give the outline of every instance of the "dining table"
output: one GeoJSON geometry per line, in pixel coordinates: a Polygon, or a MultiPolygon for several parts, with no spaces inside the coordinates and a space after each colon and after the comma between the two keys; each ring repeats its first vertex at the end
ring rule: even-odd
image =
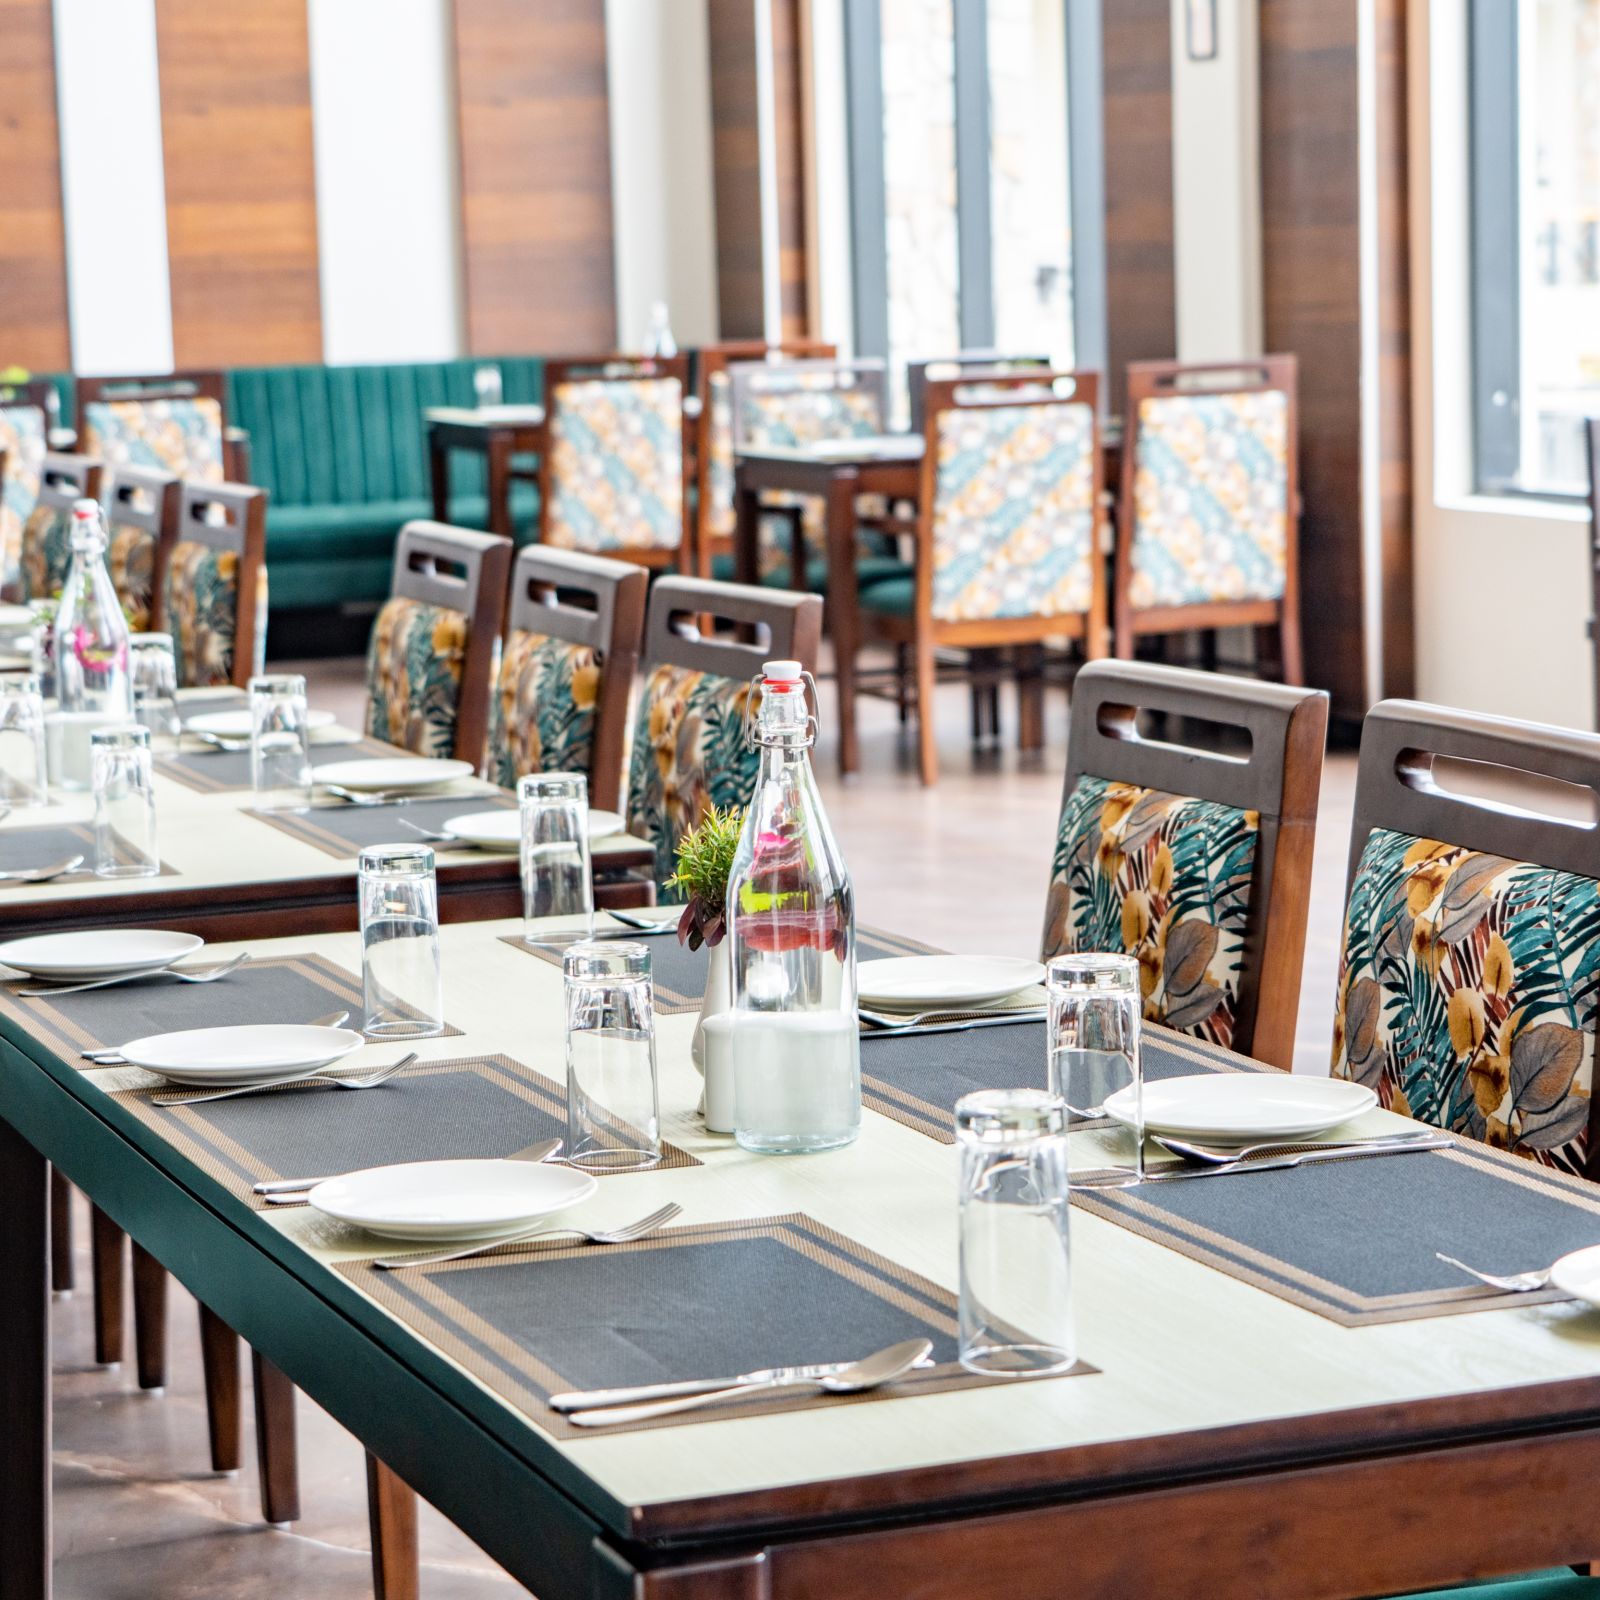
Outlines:
{"type": "Polygon", "coordinates": [[[465,407],[443,406],[425,408],[424,421],[428,446],[433,517],[438,522],[450,522],[451,456],[456,450],[481,455],[485,462],[487,497],[487,531],[510,539],[515,533],[510,504],[510,487],[514,477],[532,475],[533,469],[517,467],[514,457],[537,453],[543,448],[545,408],[537,403],[465,407]]]}
{"type": "MultiPolygon", "coordinates": [[[[473,1154],[502,1157],[547,1134],[559,1136],[565,1116],[561,936],[570,925],[455,923],[441,930],[447,1034],[414,1042],[420,1059],[381,1088],[353,1095],[322,1088],[165,1109],[136,1067],[92,1067],[78,1055],[171,994],[174,1027],[186,994],[149,992],[121,1001],[30,999],[0,972],[0,1596],[44,1600],[50,1589],[50,1335],[46,1187],[53,1162],[232,1328],[542,1600],[965,1600],[974,1595],[1365,1597],[1587,1559],[1600,1553],[1591,1488],[1600,1469],[1600,1310],[1549,1290],[1505,1294],[1436,1260],[1437,1250],[1502,1272],[1600,1241],[1600,1202],[1592,1185],[1462,1139],[1441,1149],[1121,1187],[1122,1153],[1100,1126],[1071,1133],[1070,1243],[1077,1365],[1036,1380],[968,1373],[956,1362],[959,1164],[948,1108],[970,1087],[1043,1087],[1046,1023],[1027,1014],[986,1025],[863,1034],[860,1137],[843,1150],[793,1157],[758,1156],[706,1131],[690,1052],[706,958],[666,934],[645,939],[668,996],[655,1023],[663,1160],[648,1170],[607,1174],[563,1217],[586,1229],[616,1228],[675,1202],[670,1224],[627,1245],[552,1237],[386,1273],[372,1263],[397,1249],[303,1204],[273,1206],[254,1193],[255,1182],[304,1171],[473,1154]],[[547,1404],[553,1391],[852,1358],[917,1332],[932,1344],[932,1363],[889,1387],[853,1397],[796,1392],[589,1431],[547,1404]]],[[[361,954],[356,935],[310,932],[205,950],[215,962],[248,948],[254,960],[211,988],[261,983],[263,970],[355,983],[361,954]]],[[[1203,1073],[1264,1073],[1272,1069],[1179,1033],[1146,1027],[1147,1081],[1203,1073]]],[[[1416,1126],[1378,1107],[1349,1131],[1380,1136],[1416,1126]]],[[[899,935],[862,929],[868,954],[917,948],[899,935]]],[[[365,1046],[352,1063],[388,1061],[394,1044],[365,1046]]]]}

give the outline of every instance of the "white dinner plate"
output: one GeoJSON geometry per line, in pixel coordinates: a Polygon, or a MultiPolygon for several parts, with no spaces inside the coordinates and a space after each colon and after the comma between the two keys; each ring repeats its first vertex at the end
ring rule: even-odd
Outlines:
{"type": "Polygon", "coordinates": [[[223,1086],[252,1083],[300,1072],[312,1072],[347,1056],[365,1043],[362,1035],[352,1029],[293,1024],[256,1024],[212,1027],[145,1036],[121,1047],[126,1061],[179,1083],[223,1086]]]}
{"type": "Polygon", "coordinates": [[[569,1167],[521,1161],[460,1159],[408,1163],[357,1171],[320,1183],[307,1195],[310,1206],[337,1220],[383,1236],[406,1240],[485,1239],[534,1227],[541,1219],[587,1199],[597,1187],[595,1177],[569,1167]]]}
{"type": "Polygon", "coordinates": [[[403,790],[424,791],[445,786],[461,778],[471,777],[475,770],[471,763],[463,760],[412,757],[329,763],[313,767],[315,782],[336,785],[358,791],[403,790]]]}
{"type": "Polygon", "coordinates": [[[858,968],[859,999],[870,1006],[909,1009],[951,1005],[979,1005],[999,1001],[1044,980],[1044,968],[1036,961],[1017,958],[979,956],[913,956],[862,961],[858,968]]]}
{"type": "Polygon", "coordinates": [[[45,980],[80,981],[162,969],[202,948],[205,942],[200,936],[172,931],[148,929],[106,929],[31,936],[0,943],[0,963],[45,980]]]}
{"type": "MultiPolygon", "coordinates": [[[[187,731],[198,734],[208,734],[223,738],[250,738],[252,731],[252,715],[248,707],[201,714],[185,720],[184,726],[187,731]]],[[[332,725],[336,720],[334,714],[326,710],[309,709],[306,716],[307,730],[314,730],[332,725]]]]}
{"type": "Polygon", "coordinates": [[[1593,1306],[1600,1307],[1600,1246],[1590,1246],[1570,1253],[1560,1258],[1550,1269],[1550,1282],[1552,1286],[1593,1306]]]}
{"type": "MultiPolygon", "coordinates": [[[[1297,1138],[1325,1132],[1371,1109],[1378,1102],[1374,1090],[1346,1080],[1275,1072],[1188,1075],[1144,1084],[1144,1117],[1147,1132],[1203,1142],[1242,1143],[1260,1139],[1297,1138]]],[[[1103,1105],[1108,1116],[1127,1127],[1133,1122],[1133,1097],[1131,1085],[1108,1096],[1103,1105]]]]}
{"type": "Polygon", "coordinates": [[[30,631],[37,622],[36,616],[27,606],[6,603],[0,605],[0,635],[23,631],[30,631]]]}
{"type": "MultiPolygon", "coordinates": [[[[520,849],[520,811],[515,809],[502,808],[453,817],[440,824],[440,831],[451,836],[463,844],[490,851],[513,853],[520,849]]],[[[623,832],[623,818],[614,811],[591,809],[588,814],[588,833],[591,840],[623,832]]]]}

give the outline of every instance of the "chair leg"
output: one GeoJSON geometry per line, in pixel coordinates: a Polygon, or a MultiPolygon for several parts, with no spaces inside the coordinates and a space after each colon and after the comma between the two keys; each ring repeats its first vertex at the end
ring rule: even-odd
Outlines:
{"type": "Polygon", "coordinates": [[[165,1268],[135,1241],[132,1246],[133,1301],[136,1366],[139,1386],[144,1389],[162,1389],[166,1383],[168,1281],[165,1268]]]}
{"type": "Polygon", "coordinates": [[[918,734],[919,768],[922,783],[926,786],[935,785],[938,775],[937,734],[935,723],[935,665],[932,641],[920,636],[914,643],[918,734]]]}
{"type": "Polygon", "coordinates": [[[895,645],[897,703],[898,721],[903,726],[909,721],[911,708],[910,679],[911,671],[909,657],[906,646],[902,644],[895,645]]]}
{"type": "Polygon", "coordinates": [[[51,1227],[51,1288],[56,1293],[68,1293],[75,1288],[75,1272],[73,1256],[74,1234],[71,1186],[58,1169],[52,1168],[50,1187],[51,1227]]]}
{"type": "Polygon", "coordinates": [[[1304,686],[1304,675],[1300,622],[1297,609],[1286,606],[1281,614],[1278,630],[1283,682],[1291,686],[1304,686]]]}
{"type": "Polygon", "coordinates": [[[121,1363],[124,1346],[124,1232],[104,1213],[91,1205],[91,1243],[94,1304],[95,1358],[100,1365],[109,1366],[121,1363]]]}
{"type": "Polygon", "coordinates": [[[300,1515],[294,1386],[279,1370],[253,1349],[251,1351],[258,1461],[263,1518],[277,1526],[297,1520],[300,1515]]]}
{"type": "Polygon", "coordinates": [[[369,1522],[373,1573],[374,1600],[420,1600],[420,1580],[416,1497],[407,1485],[370,1451],[366,1453],[369,1522]]]}
{"type": "Polygon", "coordinates": [[[1033,751],[1043,748],[1045,741],[1043,654],[1042,645],[1023,646],[1018,655],[1017,689],[1018,693],[1018,742],[1020,750],[1033,751]]]}
{"type": "Polygon", "coordinates": [[[239,1339],[232,1329],[204,1305],[199,1305],[200,1339],[211,1459],[214,1472],[238,1471],[241,1459],[241,1383],[239,1365],[239,1339]]]}

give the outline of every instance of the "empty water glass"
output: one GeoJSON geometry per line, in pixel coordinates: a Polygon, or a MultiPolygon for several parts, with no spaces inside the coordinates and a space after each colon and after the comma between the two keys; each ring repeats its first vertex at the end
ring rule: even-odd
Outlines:
{"type": "Polygon", "coordinates": [[[436,1036],[444,1031],[441,966],[434,851],[426,845],[368,845],[359,855],[359,902],[363,965],[364,1013],[363,1031],[373,1038],[390,1039],[436,1036]]]}
{"type": "Polygon", "coordinates": [[[1138,960],[1128,955],[1105,953],[1059,955],[1048,962],[1048,1088],[1065,1102],[1071,1118],[1129,1130],[1135,1176],[1145,1176],[1141,1043],[1142,993],[1138,960]],[[1115,1094],[1119,1116],[1110,1119],[1104,1106],[1115,1094]]]}
{"type": "Polygon", "coordinates": [[[491,363],[482,363],[475,368],[473,378],[477,405],[481,408],[500,406],[502,399],[502,375],[498,365],[491,363]]]}
{"type": "Polygon", "coordinates": [[[156,738],[176,738],[182,730],[176,697],[177,687],[176,661],[172,636],[167,633],[143,633],[130,636],[130,673],[134,719],[156,738]]]}
{"type": "Polygon", "coordinates": [[[48,801],[44,709],[38,677],[26,674],[0,676],[0,800],[16,808],[46,805],[48,801]]]}
{"type": "Polygon", "coordinates": [[[649,954],[645,945],[628,940],[573,944],[564,954],[568,1122],[567,1159],[574,1165],[596,1171],[632,1170],[656,1165],[662,1156],[649,954]]]}
{"type": "Polygon", "coordinates": [[[48,700],[57,696],[54,626],[59,601],[54,598],[29,600],[26,605],[35,618],[31,636],[32,672],[39,680],[41,695],[48,700]]]}
{"type": "Polygon", "coordinates": [[[518,788],[521,828],[521,872],[526,937],[546,944],[592,939],[594,914],[586,778],[579,773],[535,773],[520,778],[518,788]],[[556,930],[535,925],[551,917],[582,918],[556,930]]]}
{"type": "Polygon", "coordinates": [[[149,730],[141,726],[99,728],[90,733],[90,765],[94,812],[94,872],[105,879],[153,876],[160,872],[149,730]]]}
{"type": "Polygon", "coordinates": [[[290,809],[309,805],[312,797],[312,774],[310,761],[306,681],[300,674],[253,676],[249,681],[251,721],[251,785],[259,809],[290,809]]]}
{"type": "Polygon", "coordinates": [[[959,1360],[969,1370],[995,1376],[1040,1376],[1069,1370],[1076,1360],[1071,1298],[1066,1107],[1057,1096],[1038,1090],[1000,1090],[969,1093],[956,1103],[955,1120],[961,1160],[959,1233],[960,1241],[959,1360]]]}

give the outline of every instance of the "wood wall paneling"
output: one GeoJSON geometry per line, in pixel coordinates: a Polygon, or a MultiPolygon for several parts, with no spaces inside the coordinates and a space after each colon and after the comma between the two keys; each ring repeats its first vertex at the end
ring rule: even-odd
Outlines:
{"type": "Polygon", "coordinates": [[[523,353],[582,356],[612,349],[617,339],[604,0],[455,0],[454,11],[461,173],[461,200],[469,351],[474,354],[523,353]]]}
{"type": "Polygon", "coordinates": [[[809,336],[806,135],[805,91],[801,0],[770,0],[773,49],[775,170],[779,244],[778,274],[781,309],[781,334],[784,339],[801,339],[809,336]]]}
{"type": "Polygon", "coordinates": [[[723,339],[757,339],[764,336],[763,263],[761,213],[760,140],[756,59],[755,0],[707,0],[713,144],[713,174],[718,284],[719,335],[723,339]]]}
{"type": "Polygon", "coordinates": [[[216,0],[155,0],[175,363],[178,368],[318,361],[322,352],[314,167],[305,0],[253,0],[247,5],[216,4],[216,0]]]}
{"type": "Polygon", "coordinates": [[[69,368],[70,358],[52,12],[47,0],[0,0],[0,368],[14,363],[38,372],[69,368]]]}

